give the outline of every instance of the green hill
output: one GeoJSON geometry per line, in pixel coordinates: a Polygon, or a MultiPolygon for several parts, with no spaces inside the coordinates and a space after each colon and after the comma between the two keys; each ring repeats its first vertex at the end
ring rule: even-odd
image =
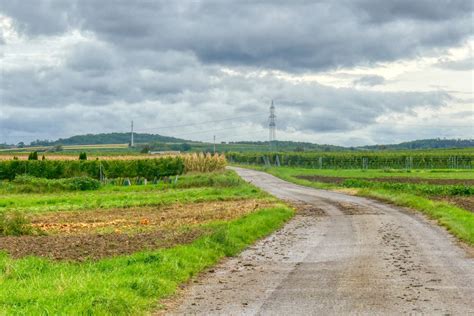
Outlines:
{"type": "Polygon", "coordinates": [[[405,150],[438,149],[461,148],[474,148],[474,139],[443,139],[437,138],[435,139],[431,139],[417,140],[395,144],[382,145],[364,146],[357,147],[358,149],[371,150],[405,150]]]}
{"type": "MultiPolygon", "coordinates": [[[[318,144],[306,142],[284,141],[275,141],[273,148],[283,152],[304,152],[319,151],[323,152],[346,151],[368,151],[391,150],[410,150],[474,148],[474,139],[441,139],[437,138],[411,141],[397,144],[388,144],[352,147],[347,147],[324,144],[318,144]]],[[[149,150],[155,150],[212,151],[212,144],[187,140],[155,134],[134,133],[134,140],[136,144],[149,144],[149,150]],[[178,146],[186,146],[186,149],[178,146]]],[[[82,145],[125,144],[129,143],[130,139],[130,133],[104,133],[100,134],[95,134],[79,135],[66,138],[61,138],[55,141],[41,140],[31,142],[30,146],[82,145]]],[[[216,144],[216,150],[221,152],[228,151],[244,152],[251,151],[269,151],[270,149],[268,141],[239,141],[237,142],[226,142],[216,144]]]]}
{"type": "MultiPolygon", "coordinates": [[[[94,134],[78,135],[67,138],[61,138],[55,141],[39,140],[30,143],[31,146],[72,145],[86,145],[109,144],[122,144],[130,142],[130,133],[103,133],[101,134],[94,134]]],[[[182,139],[164,136],[157,134],[134,133],[134,143],[152,143],[156,142],[171,143],[177,143],[188,142],[182,139]]]]}

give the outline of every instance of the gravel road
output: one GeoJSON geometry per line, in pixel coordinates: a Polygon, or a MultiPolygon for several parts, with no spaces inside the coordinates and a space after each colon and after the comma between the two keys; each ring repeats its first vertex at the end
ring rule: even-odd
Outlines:
{"type": "Polygon", "coordinates": [[[465,315],[474,314],[474,258],[443,229],[433,224],[418,214],[368,199],[295,185],[258,171],[235,168],[241,177],[279,198],[301,204],[304,210],[279,231],[249,248],[237,257],[228,259],[205,274],[185,289],[182,296],[167,313],[171,314],[268,315],[285,315],[398,314],[465,315]]]}

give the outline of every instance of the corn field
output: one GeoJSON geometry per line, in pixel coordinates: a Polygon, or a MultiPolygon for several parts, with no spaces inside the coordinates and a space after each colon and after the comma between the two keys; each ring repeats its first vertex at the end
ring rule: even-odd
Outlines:
{"type": "Polygon", "coordinates": [[[215,154],[213,155],[209,153],[206,154],[202,153],[194,153],[192,154],[181,155],[184,162],[185,168],[185,172],[195,171],[196,172],[209,172],[223,170],[227,163],[225,155],[221,154],[215,154]]]}

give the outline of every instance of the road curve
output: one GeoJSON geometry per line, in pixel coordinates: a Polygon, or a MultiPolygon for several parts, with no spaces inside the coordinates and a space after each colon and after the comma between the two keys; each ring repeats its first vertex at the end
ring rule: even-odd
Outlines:
{"type": "Polygon", "coordinates": [[[265,173],[246,169],[235,168],[241,177],[279,198],[306,204],[306,210],[298,215],[281,230],[259,242],[237,257],[227,260],[189,286],[168,314],[280,315],[403,314],[467,315],[474,314],[474,261],[445,230],[431,223],[420,215],[368,199],[295,185],[265,173]]]}

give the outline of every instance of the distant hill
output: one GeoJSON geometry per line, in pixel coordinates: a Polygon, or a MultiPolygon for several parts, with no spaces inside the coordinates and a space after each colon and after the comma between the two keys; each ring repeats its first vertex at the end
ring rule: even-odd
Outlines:
{"type": "MultiPolygon", "coordinates": [[[[353,147],[346,147],[323,144],[318,144],[306,142],[282,141],[275,141],[276,148],[280,151],[347,151],[382,150],[409,150],[463,148],[474,148],[474,139],[441,139],[437,138],[411,141],[397,144],[387,144],[353,147]]],[[[130,133],[104,133],[102,134],[95,134],[79,135],[66,138],[61,138],[55,141],[39,140],[32,142],[31,146],[79,145],[125,144],[130,142],[130,133]]],[[[150,144],[154,144],[150,148],[156,150],[170,150],[172,144],[166,145],[166,143],[171,143],[182,144],[187,143],[193,147],[187,150],[203,151],[210,150],[209,144],[155,134],[135,133],[134,138],[135,143],[150,144]]],[[[218,151],[266,151],[270,148],[268,141],[238,141],[218,144],[218,151]]]]}
{"type": "MultiPolygon", "coordinates": [[[[108,144],[122,144],[130,142],[130,133],[104,133],[100,134],[90,134],[73,136],[68,138],[61,138],[55,141],[41,140],[33,141],[30,145],[34,146],[69,145],[85,145],[108,144]]],[[[139,143],[152,143],[156,142],[171,143],[177,143],[188,142],[187,140],[171,137],[164,136],[157,134],[134,133],[134,142],[139,143]]]]}
{"type": "MultiPolygon", "coordinates": [[[[306,142],[284,141],[275,141],[274,144],[277,149],[281,151],[297,151],[295,152],[302,151],[335,151],[354,150],[351,148],[333,145],[323,144],[318,144],[306,142]]],[[[268,141],[263,142],[261,141],[239,141],[237,142],[230,142],[227,144],[240,145],[248,145],[261,146],[267,148],[269,145],[268,141]]]]}
{"type": "Polygon", "coordinates": [[[438,139],[431,139],[417,140],[395,144],[382,145],[364,146],[357,147],[358,149],[371,150],[400,150],[433,149],[437,149],[460,148],[474,148],[474,139],[438,139]]]}

